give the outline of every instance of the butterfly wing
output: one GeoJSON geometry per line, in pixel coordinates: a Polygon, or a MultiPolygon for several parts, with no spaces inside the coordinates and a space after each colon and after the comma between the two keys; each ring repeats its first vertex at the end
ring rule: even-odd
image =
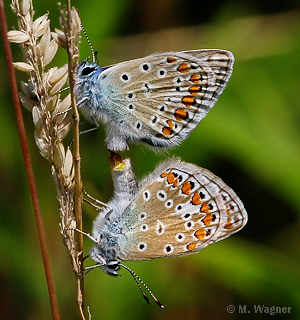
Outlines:
{"type": "Polygon", "coordinates": [[[210,172],[209,170],[203,169],[207,178],[215,183],[219,186],[220,190],[220,194],[222,198],[222,202],[225,204],[226,210],[226,222],[221,234],[218,235],[217,242],[224,239],[243,228],[246,224],[248,220],[247,213],[242,202],[232,189],[225,184],[222,180],[210,172]]]}
{"type": "MultiPolygon", "coordinates": [[[[192,51],[159,53],[139,59],[123,62],[112,66],[102,72],[101,85],[103,105],[112,120],[120,126],[118,134],[123,135],[124,140],[141,140],[151,145],[163,147],[175,146],[187,137],[206,115],[213,106],[224,89],[232,73],[234,58],[232,53],[224,50],[196,50],[192,51]]],[[[112,128],[109,133],[114,136],[112,128]]]]}
{"type": "Polygon", "coordinates": [[[172,159],[158,167],[152,174],[143,181],[136,198],[125,211],[122,218],[126,227],[123,239],[120,239],[120,259],[125,260],[146,260],[164,257],[172,257],[188,255],[200,251],[208,245],[220,240],[241,229],[247,223],[247,214],[242,203],[234,192],[220,179],[207,170],[194,165],[172,159]],[[230,209],[229,205],[234,206],[234,210],[230,209]]]}

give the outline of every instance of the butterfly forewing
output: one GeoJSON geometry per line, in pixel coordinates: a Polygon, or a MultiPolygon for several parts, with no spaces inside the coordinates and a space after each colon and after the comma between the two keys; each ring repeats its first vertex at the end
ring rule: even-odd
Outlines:
{"type": "Polygon", "coordinates": [[[174,145],[185,139],[206,115],[213,106],[224,89],[231,75],[234,61],[232,53],[221,50],[197,50],[193,51],[160,53],[146,57],[117,64],[103,71],[104,78],[101,85],[108,93],[105,101],[115,113],[119,113],[119,117],[138,135],[145,139],[150,138],[149,143],[161,144],[165,147],[169,144],[174,145]]]}
{"type": "Polygon", "coordinates": [[[222,180],[206,170],[191,164],[172,160],[159,167],[147,178],[143,181],[136,199],[125,211],[122,218],[126,223],[126,243],[121,244],[121,253],[120,258],[124,260],[145,260],[166,257],[182,256],[200,251],[209,244],[222,239],[237,231],[245,225],[247,218],[246,212],[241,202],[236,195],[222,180]]]}

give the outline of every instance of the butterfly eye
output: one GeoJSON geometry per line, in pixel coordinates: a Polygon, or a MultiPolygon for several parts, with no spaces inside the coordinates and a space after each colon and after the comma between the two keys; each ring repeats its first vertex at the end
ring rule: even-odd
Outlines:
{"type": "Polygon", "coordinates": [[[94,71],[95,71],[95,68],[93,67],[85,67],[82,71],[82,75],[85,76],[83,75],[88,75],[94,71]]]}
{"type": "Polygon", "coordinates": [[[119,268],[119,262],[116,260],[111,260],[109,261],[108,261],[106,265],[108,269],[114,270],[118,270],[119,268]]]}

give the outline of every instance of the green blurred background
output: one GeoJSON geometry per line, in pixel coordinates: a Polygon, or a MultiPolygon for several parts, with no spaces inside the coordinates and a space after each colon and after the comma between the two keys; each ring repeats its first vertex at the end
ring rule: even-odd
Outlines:
{"type": "MultiPolygon", "coordinates": [[[[96,269],[85,278],[86,303],[94,319],[270,319],[270,313],[255,313],[254,306],[291,307],[290,313],[273,315],[273,319],[300,319],[300,225],[300,80],[300,14],[298,1],[247,1],[145,0],[101,0],[75,1],[71,3],[79,9],[84,26],[103,66],[161,51],[207,48],[220,48],[232,51],[236,59],[233,74],[226,89],[213,109],[182,145],[167,154],[155,154],[146,148],[134,146],[126,154],[131,157],[137,177],[141,177],[152,171],[161,160],[175,153],[184,160],[207,168],[223,179],[240,197],[248,211],[249,221],[243,230],[222,242],[210,246],[201,253],[183,258],[127,263],[148,285],[166,307],[161,311],[154,303],[147,305],[129,274],[122,270],[123,278],[113,278],[96,269]],[[231,314],[226,310],[232,304],[237,310],[231,314]],[[239,313],[239,306],[248,308],[246,314],[239,313]]],[[[0,77],[0,244],[0,319],[51,319],[51,315],[37,233],[16,128],[3,51],[1,42],[0,77]]],[[[62,319],[78,319],[75,281],[65,248],[60,239],[58,204],[49,165],[39,154],[33,140],[33,126],[30,113],[24,110],[30,148],[47,236],[60,310],[62,319]]],[[[108,201],[113,192],[107,153],[103,143],[104,129],[81,136],[82,176],[87,192],[104,201],[108,201]]],[[[58,27],[59,13],[56,2],[52,0],[34,1],[36,17],[49,11],[52,29],[58,27]]],[[[97,213],[92,207],[84,206],[84,231],[90,232],[93,220],[97,213]]],[[[66,64],[66,54],[61,48],[52,65],[66,64]]],[[[6,9],[9,28],[17,25],[7,0],[6,9]]],[[[81,60],[91,55],[86,41],[82,39],[81,60]]],[[[23,59],[18,45],[12,44],[15,62],[23,59]]],[[[84,248],[87,254],[92,243],[86,239],[84,248]]],[[[27,79],[19,71],[18,80],[27,79]]]]}

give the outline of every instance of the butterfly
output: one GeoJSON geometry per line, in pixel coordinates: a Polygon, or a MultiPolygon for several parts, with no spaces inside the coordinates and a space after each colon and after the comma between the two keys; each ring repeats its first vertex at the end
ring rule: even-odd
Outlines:
{"type": "Polygon", "coordinates": [[[114,197],[95,219],[93,226],[92,236],[88,235],[95,243],[91,249],[89,255],[97,264],[89,268],[101,267],[106,274],[113,276],[119,276],[118,269],[122,266],[128,270],[145,285],[132,271],[121,263],[122,260],[150,260],[160,258],[178,257],[196,253],[200,251],[210,244],[224,239],[243,228],[247,222],[247,213],[243,204],[234,191],[229,187],[218,177],[206,169],[190,163],[186,163],[176,158],[172,158],[161,164],[148,176],[138,183],[132,169],[130,160],[126,159],[119,165],[112,168],[112,174],[115,190],[114,197]]]}
{"type": "Polygon", "coordinates": [[[170,52],[153,54],[142,58],[123,62],[110,66],[102,68],[95,63],[90,63],[86,60],[79,63],[76,74],[75,95],[76,101],[84,116],[99,126],[99,122],[103,122],[106,126],[106,144],[108,149],[115,152],[129,149],[128,142],[143,142],[157,150],[175,147],[188,137],[191,132],[202,120],[213,106],[224,89],[232,73],[234,61],[233,53],[223,50],[211,50],[195,50],[179,52],[170,52]]]}

